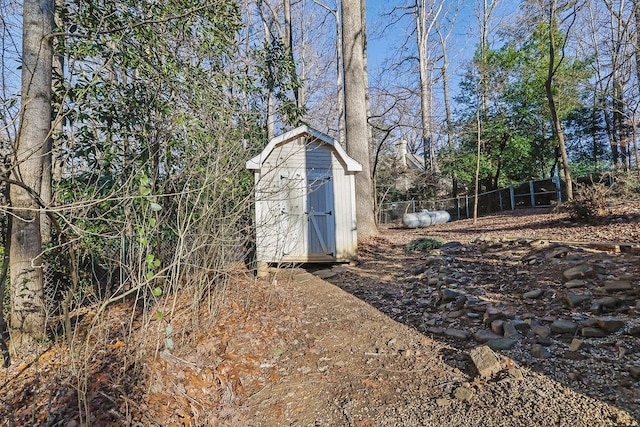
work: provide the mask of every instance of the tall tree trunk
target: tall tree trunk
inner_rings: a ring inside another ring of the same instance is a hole
[[[561,159],[563,173],[567,189],[567,200],[573,200],[572,178],[571,177],[563,130],[557,111],[556,104],[552,88],[553,80],[556,70],[556,51],[555,30],[557,26],[556,17],[556,1],[552,0],[549,4],[550,9],[549,20],[549,61],[547,77],[545,83],[545,87],[548,103],[550,110],[552,126],[558,142],[558,147]]]
[[[336,59],[337,73],[337,87],[338,109],[338,139],[341,144],[345,144],[345,114],[344,79],[344,59],[342,39],[342,23],[340,15],[336,9],[335,13],[336,21],[336,41],[337,55]]]
[[[447,141],[447,145],[450,155],[453,155],[454,151],[454,137],[453,122],[449,90],[448,67],[447,41],[450,31],[445,37],[437,26],[437,31],[440,38],[443,53],[442,60],[442,70],[443,100],[445,111],[445,118]],[[457,205],[457,197],[458,193],[456,172],[454,168],[452,168],[451,176],[452,184],[452,197],[455,198],[455,202]]]
[[[15,151],[15,167],[13,171],[12,178],[24,186],[11,185],[10,195],[14,215],[10,253],[11,305],[10,326],[13,344],[19,346],[29,339],[39,339],[45,336],[45,317],[41,252],[42,247],[38,198],[41,190],[45,145],[50,136],[51,124],[52,52],[51,36],[54,24],[54,0],[24,0],[23,7],[22,73],[20,126]]]
[[[435,160],[435,147],[432,140],[431,120],[432,112],[431,94],[432,83],[430,73],[428,46],[429,35],[443,6],[443,2],[440,2],[436,11],[428,10],[426,0],[417,0],[415,5],[416,7],[416,20],[417,40],[419,67],[421,112],[421,120],[422,132],[421,136],[424,153],[426,170],[430,172],[435,172],[437,168]]]
[[[366,91],[364,55],[364,34],[362,14],[362,0],[343,0],[341,5],[343,22],[343,39],[342,39],[344,58],[345,93],[346,139],[348,154],[363,166],[363,170],[356,175],[356,209],[358,236],[359,241],[374,236],[378,233],[375,221],[373,192],[370,159],[366,105]]]
[[[476,112],[476,129],[477,131],[476,162],[474,178],[474,198],[473,219],[473,223],[476,224],[478,216],[479,192],[479,179],[480,165],[481,147],[482,137],[481,139],[482,124],[480,114],[480,108]]]

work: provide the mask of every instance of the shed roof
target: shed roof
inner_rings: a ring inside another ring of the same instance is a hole
[[[276,137],[272,139],[261,153],[253,158],[246,162],[246,168],[250,170],[257,170],[261,169],[263,163],[277,146],[305,135],[311,136],[325,144],[329,145],[333,147],[339,159],[346,165],[347,171],[353,172],[362,171],[362,166],[347,154],[340,144],[334,139],[325,134],[307,126],[303,125]]]

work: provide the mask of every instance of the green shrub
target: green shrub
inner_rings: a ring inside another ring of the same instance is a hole
[[[407,252],[416,251],[420,251],[422,252],[437,249],[445,243],[441,239],[433,237],[421,237],[410,242],[405,248]]]

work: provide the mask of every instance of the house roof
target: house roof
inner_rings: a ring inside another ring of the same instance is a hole
[[[410,153],[406,153],[405,156],[406,162],[409,169],[424,171],[426,170],[424,162],[424,157],[415,155],[415,154]]]
[[[353,172],[362,171],[362,165],[349,156],[339,143],[334,139],[325,134],[307,126],[303,125],[276,137],[272,139],[260,154],[246,162],[246,168],[250,170],[257,170],[261,169],[263,163],[277,146],[306,135],[310,136],[323,143],[329,145],[334,148],[338,157],[346,166],[347,171]]]

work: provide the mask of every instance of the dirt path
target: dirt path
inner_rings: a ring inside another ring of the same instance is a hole
[[[394,321],[379,311],[330,284],[311,275],[297,273],[294,280],[280,284],[292,299],[303,303],[299,327],[289,332],[290,345],[275,363],[280,373],[280,381],[263,389],[248,401],[248,417],[255,426],[278,425],[389,426],[407,425],[452,426],[607,426],[636,424],[631,415],[614,407],[579,393],[546,376],[520,366],[511,359],[500,358],[502,371],[490,379],[479,378],[476,371],[466,372],[456,367],[454,362],[468,359],[468,353],[440,341],[431,339],[409,327]]]

